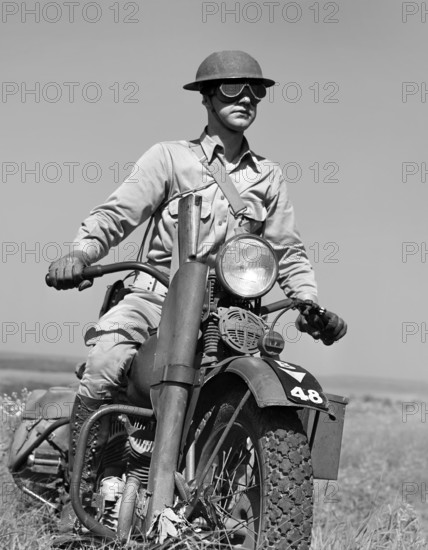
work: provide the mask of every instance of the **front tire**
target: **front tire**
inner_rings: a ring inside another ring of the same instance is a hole
[[[196,471],[195,480],[199,479],[209,461],[214,460],[204,479],[200,481],[200,493],[205,504],[205,521],[208,513],[210,529],[215,531],[215,538],[233,547],[250,550],[271,549],[309,550],[311,539],[313,504],[313,482],[310,452],[306,436],[295,410],[291,408],[279,407],[259,408],[251,395],[235,420],[229,433],[217,452],[215,448],[246,390],[241,389],[230,392],[217,400],[213,399],[199,410],[196,438]]]

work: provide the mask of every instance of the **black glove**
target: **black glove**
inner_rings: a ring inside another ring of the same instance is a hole
[[[335,313],[325,310],[322,314],[316,313],[312,313],[305,315],[301,313],[298,317],[295,323],[296,327],[299,331],[308,333],[316,340],[321,339],[325,345],[331,345],[345,335],[347,331],[347,325],[344,320],[337,316]]]
[[[83,268],[89,265],[83,252],[79,251],[74,251],[73,253],[66,255],[52,263],[49,267],[49,279],[52,286],[58,290],[65,290],[77,287],[81,290],[92,286],[93,282],[88,280],[84,280],[82,276]]]

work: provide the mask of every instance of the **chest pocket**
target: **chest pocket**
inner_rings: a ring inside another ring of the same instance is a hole
[[[245,204],[247,208],[244,214],[244,220],[240,227],[245,231],[249,233],[258,235],[262,234],[263,224],[265,221],[267,216],[267,212],[266,208],[261,200],[254,198],[243,198]]]
[[[205,220],[210,217],[212,208],[211,202],[203,198],[202,200],[201,213],[201,219]],[[176,221],[178,220],[178,212],[179,198],[171,201],[168,205],[168,212],[171,217]]]

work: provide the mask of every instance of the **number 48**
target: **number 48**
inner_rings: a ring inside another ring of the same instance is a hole
[[[306,395],[304,389],[298,386],[296,386],[290,391],[291,395],[298,398],[303,401],[307,401],[309,400],[315,403],[319,404],[323,402],[322,398],[317,391],[313,390],[308,390],[308,395]]]

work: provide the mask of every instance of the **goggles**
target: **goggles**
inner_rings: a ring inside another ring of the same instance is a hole
[[[220,98],[224,102],[232,102],[236,100],[242,93],[245,88],[248,87],[251,93],[258,102],[266,96],[266,87],[262,84],[246,82],[223,82],[217,88]]]

